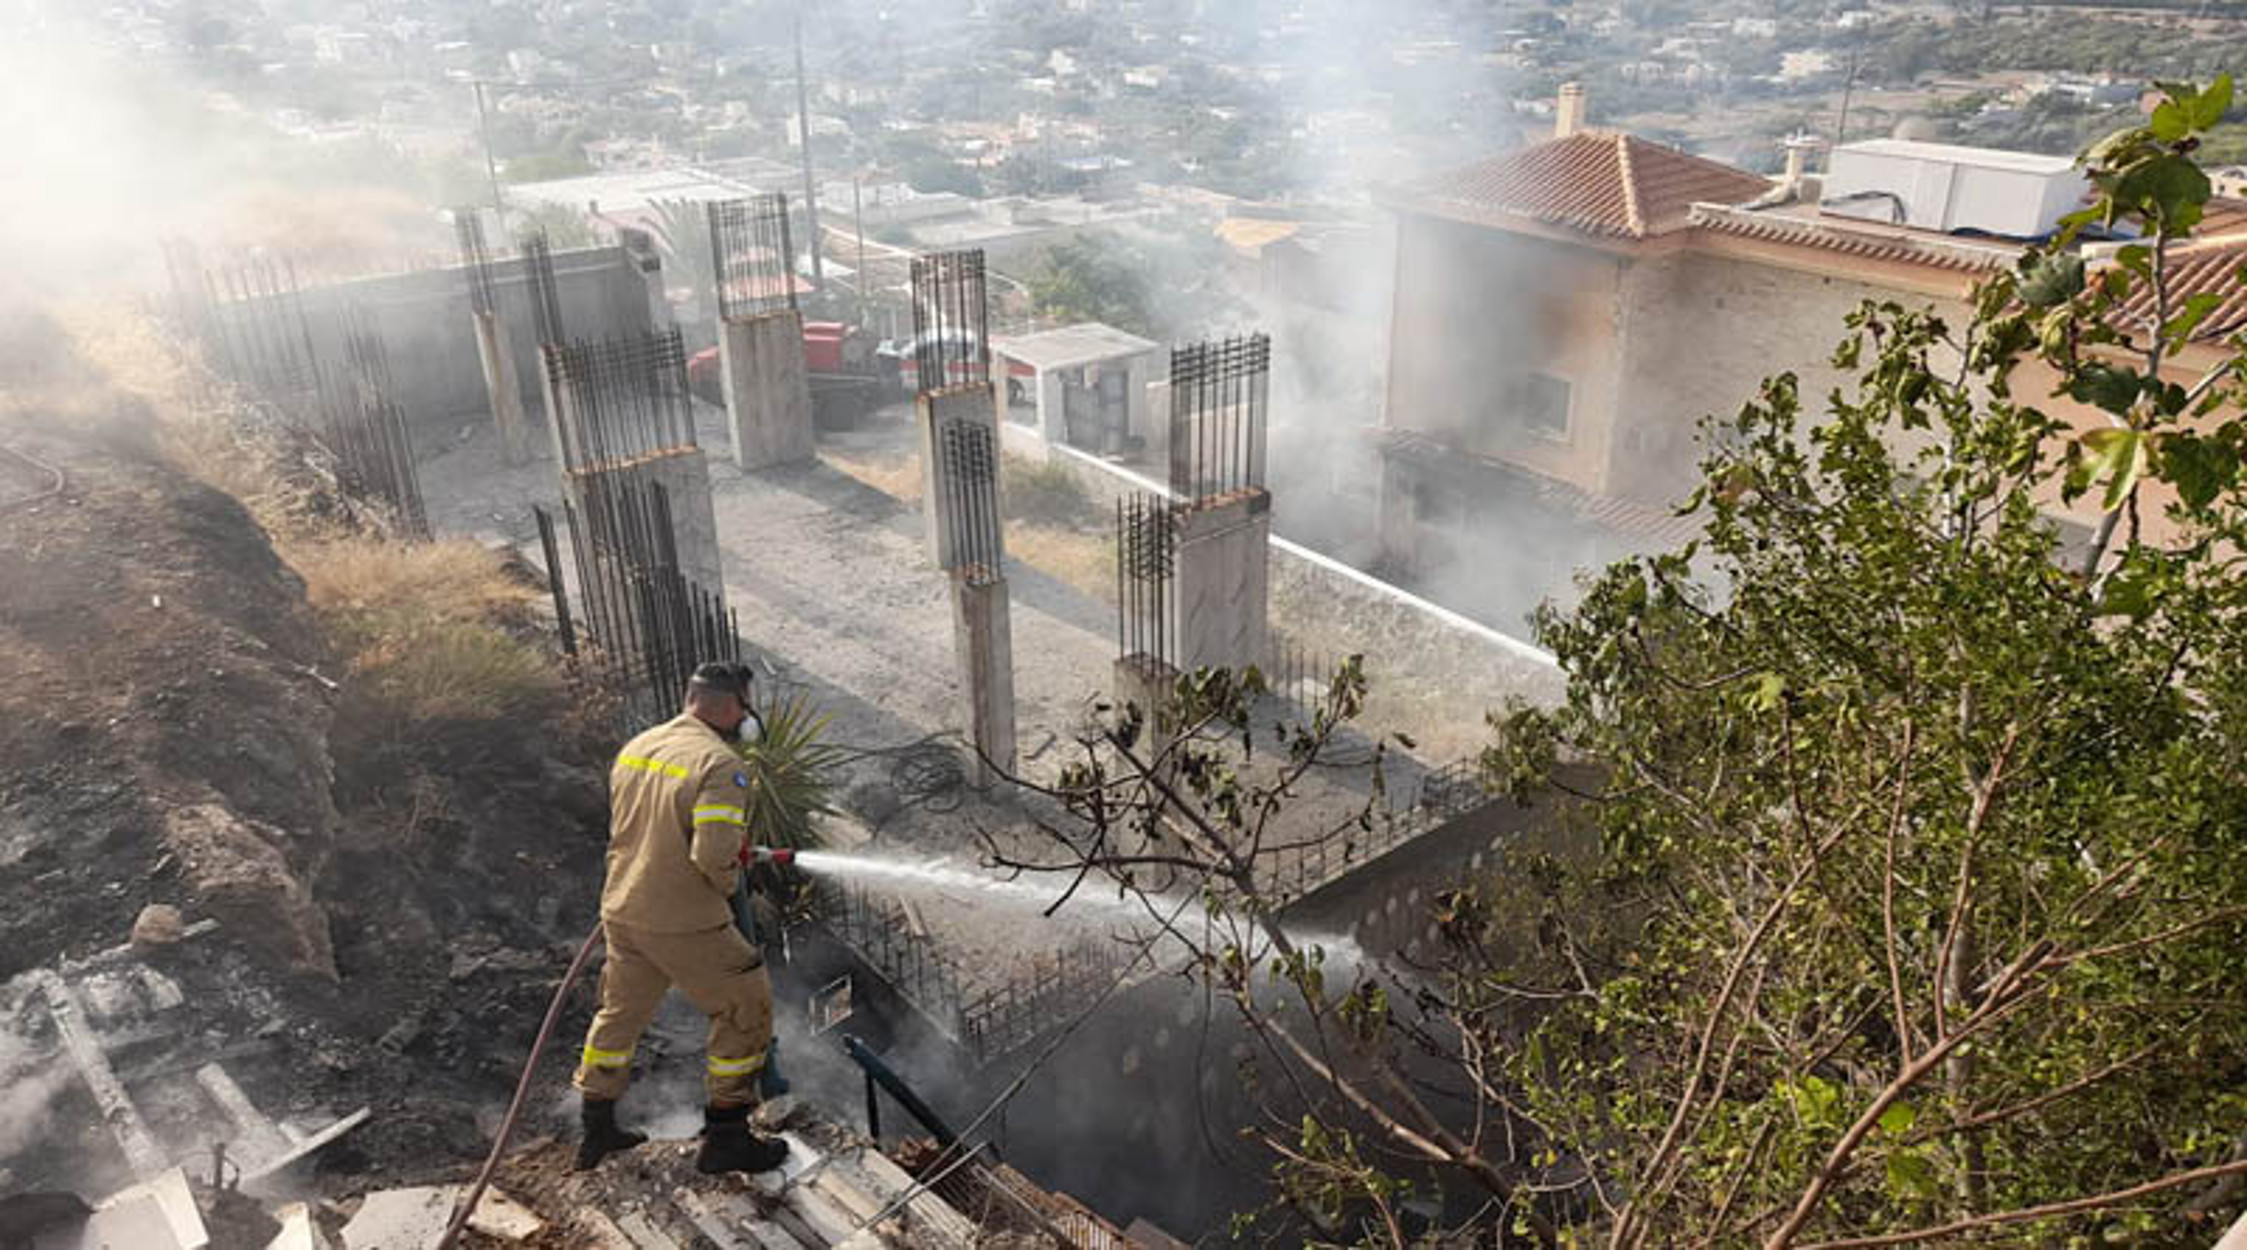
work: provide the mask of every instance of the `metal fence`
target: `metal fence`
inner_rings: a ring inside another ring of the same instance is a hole
[[[712,253],[712,270],[720,320],[735,320],[798,307],[786,195],[777,192],[748,198],[708,203],[706,209]]]
[[[1104,992],[1123,969],[1125,957],[1109,947],[1093,945],[1060,948],[1035,960],[1026,975],[973,991],[958,961],[920,934],[905,908],[894,900],[852,884],[815,877],[812,898],[822,925],[848,946],[937,1029],[980,1063],[997,1059],[1030,1042]]]
[[[989,383],[989,328],[984,254],[980,249],[926,254],[914,257],[910,269],[914,315],[916,387],[923,395],[941,390]]]
[[[1292,849],[1286,859],[1273,861],[1266,869],[1266,887],[1280,904],[1296,900],[1359,868],[1391,850],[1487,803],[1490,799],[1482,783],[1479,759],[1468,757],[1388,786],[1376,802],[1369,827],[1319,841],[1315,846]]]
[[[1270,337],[1261,333],[1173,347],[1170,362],[1169,486],[1174,497],[1189,503],[1264,486],[1270,363]]]

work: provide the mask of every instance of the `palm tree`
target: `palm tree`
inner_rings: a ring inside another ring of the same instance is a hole
[[[666,264],[689,291],[694,322],[715,317],[717,308],[715,263],[706,206],[696,201],[678,199],[652,201],[656,217],[649,227]]]

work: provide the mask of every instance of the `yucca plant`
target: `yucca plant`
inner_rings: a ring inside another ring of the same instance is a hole
[[[780,699],[761,711],[762,731],[754,741],[744,741],[737,747],[748,778],[750,829],[761,845],[801,849],[820,845],[814,817],[833,812],[829,801],[839,771],[849,752],[824,738],[831,718],[815,710],[806,695],[799,693]]]

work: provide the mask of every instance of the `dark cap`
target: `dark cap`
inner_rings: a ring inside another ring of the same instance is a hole
[[[733,696],[746,704],[748,700],[754,672],[748,664],[726,662],[707,662],[698,666],[690,677],[689,690],[704,690]]]

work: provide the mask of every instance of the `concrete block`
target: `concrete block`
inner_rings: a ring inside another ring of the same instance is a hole
[[[1004,577],[980,585],[955,572],[951,577],[956,654],[960,667],[967,722],[977,755],[970,768],[971,784],[982,790],[1016,769],[1017,755],[1009,590]]]
[[[479,359],[484,379],[488,403],[505,463],[518,466],[528,460],[527,434],[520,385],[515,372],[515,358],[509,343],[506,324],[492,312],[472,313]]]
[[[804,461],[814,458],[814,422],[807,367],[804,360],[801,315],[790,309],[753,317],[721,321],[719,327],[721,374],[735,463],[748,471]]]

